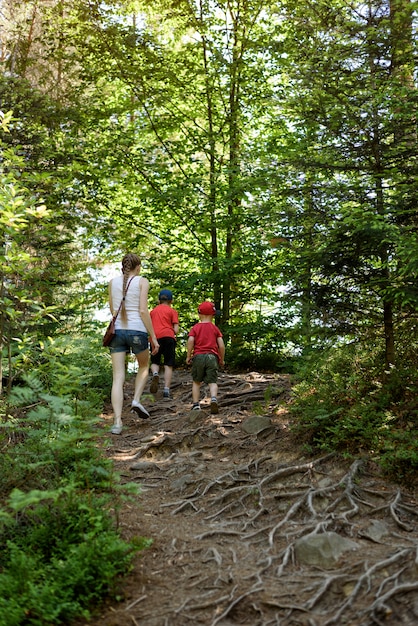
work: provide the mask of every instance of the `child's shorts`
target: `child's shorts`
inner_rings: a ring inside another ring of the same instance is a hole
[[[217,383],[218,372],[219,366],[217,357],[213,354],[209,353],[207,354],[199,354],[193,357],[191,372],[193,381],[196,382],[205,382],[206,384]]]
[[[127,352],[131,351],[135,355],[143,351],[148,349],[148,334],[145,332],[134,330],[128,330],[118,329],[109,346],[110,350],[110,353]]]
[[[161,358],[163,357],[164,366],[165,365],[173,367],[175,366],[175,357],[176,339],[169,337],[161,337],[163,338],[158,338],[158,342],[161,347],[156,355],[151,355],[151,363],[159,365],[161,364]]]

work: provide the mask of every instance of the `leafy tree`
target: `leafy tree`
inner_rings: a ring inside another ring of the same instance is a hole
[[[142,7],[142,21],[121,17],[116,22],[108,6],[95,5],[91,9],[83,33],[85,72],[103,85],[111,82],[119,96],[119,108],[112,117],[112,154],[104,143],[97,147],[97,156],[111,174],[114,192],[108,206],[103,206],[102,220],[110,217],[116,228],[118,243],[122,239],[131,247],[146,245],[150,247],[150,260],[158,278],[175,280],[180,291],[189,293],[190,303],[205,296],[213,297],[222,310],[224,324],[241,313],[241,302],[267,296],[272,283],[265,284],[262,276],[270,276],[270,247],[263,233],[268,215],[259,214],[251,166],[257,151],[257,139],[262,133],[263,123],[259,116],[260,98],[254,98],[254,89],[267,96],[269,89],[265,76],[268,69],[261,52],[266,19],[263,4],[225,4],[217,8],[205,3],[197,6],[184,2],[174,7],[166,3]],[[169,261],[161,261],[161,256],[170,256]]]
[[[16,19],[22,30],[12,56],[15,68],[45,92],[53,93],[52,133],[38,144],[44,156],[48,145],[51,160],[42,162],[58,165],[60,185],[48,187],[47,202],[59,223],[93,246],[94,252],[119,255],[121,248],[144,250],[155,281],[175,287],[185,311],[195,308],[197,299],[212,296],[223,311],[222,324],[235,340],[246,333],[242,318],[254,325],[260,305],[269,316],[277,301],[293,341],[310,349],[328,338],[360,336],[364,338],[381,328],[386,342],[386,366],[395,361],[395,332],[417,305],[413,283],[416,270],[414,217],[415,165],[413,136],[415,91],[411,80],[413,65],[410,4],[400,2],[348,7],[337,0],[329,6],[285,2],[272,5],[239,1],[216,6],[203,2],[116,3],[106,5],[78,0],[74,3],[37,3],[31,30]],[[26,153],[32,162],[35,152],[28,141]],[[48,58],[49,71],[40,57]]]
[[[12,378],[12,343],[18,335],[22,341],[25,334],[33,332],[44,315],[51,314],[51,309],[43,301],[41,292],[34,287],[30,294],[24,284],[37,283],[41,269],[40,264],[31,254],[27,245],[28,233],[49,216],[46,207],[21,186],[16,175],[16,170],[23,161],[10,149],[0,144],[0,202],[2,209],[0,216],[0,262],[1,266],[0,275],[0,373],[3,380],[3,350],[6,349],[9,377],[9,389]],[[3,129],[7,131],[11,118],[10,113],[1,117]]]
[[[411,210],[415,189],[415,148],[410,141],[397,142],[396,137],[410,137],[417,90],[397,71],[399,51],[408,35],[398,39],[393,12],[384,2],[366,6],[348,6],[335,2],[330,6],[289,4],[285,6],[290,37],[286,41],[286,68],[291,86],[287,103],[288,118],[296,129],[287,145],[293,152],[292,164],[300,171],[290,203],[299,207],[296,214],[288,210],[290,234],[296,240],[302,235],[303,249],[297,263],[299,270],[299,293],[310,310],[311,319],[321,319],[321,326],[330,328],[332,334],[366,336],[378,326],[384,336],[386,367],[396,362],[395,347],[395,326],[401,323],[407,309],[416,310],[417,295],[410,291],[415,271],[410,263],[408,276],[401,258],[416,236],[413,225],[416,213]],[[397,6],[398,16],[405,10],[402,29],[410,18],[410,10],[407,4]],[[288,260],[299,258],[293,252]],[[397,97],[401,92],[403,96],[401,103]]]

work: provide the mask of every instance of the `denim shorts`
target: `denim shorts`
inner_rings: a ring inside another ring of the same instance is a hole
[[[136,330],[128,330],[118,329],[109,346],[110,350],[110,353],[127,352],[131,352],[135,355],[143,351],[148,349],[148,333]]]
[[[208,384],[217,382],[218,372],[218,358],[214,354],[209,353],[205,354],[199,354],[193,357],[191,372],[193,381],[196,382],[204,382]]]

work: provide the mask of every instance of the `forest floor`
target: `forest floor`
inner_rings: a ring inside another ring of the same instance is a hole
[[[138,502],[126,502],[120,516],[120,530],[127,541],[138,535],[152,539],[152,545],[136,556],[131,573],[121,581],[118,600],[108,600],[89,622],[81,621],[75,626],[218,626],[249,625],[253,626],[418,625],[418,511],[416,493],[385,480],[372,460],[361,458],[345,460],[335,455],[310,456],[290,428],[287,406],[292,392],[288,375],[251,373],[237,374],[221,373],[219,379],[219,415],[210,415],[206,388],[202,386],[202,412],[191,412],[191,371],[175,370],[171,401],[162,400],[162,384],[155,398],[143,395],[143,403],[150,410],[151,418],[143,421],[130,412],[132,381],[127,382],[123,433],[119,436],[110,435],[111,411],[103,415],[103,450],[113,461],[124,482],[136,482],[142,486]]]

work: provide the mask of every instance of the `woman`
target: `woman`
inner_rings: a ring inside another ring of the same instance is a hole
[[[122,275],[111,280],[109,284],[109,301],[110,309],[113,315],[117,312],[120,305],[122,303],[115,325],[116,334],[109,346],[111,355],[113,372],[113,380],[111,398],[114,414],[114,423],[110,433],[117,435],[122,433],[122,426],[123,390],[125,379],[125,361],[126,353],[132,351],[138,361],[138,370],[135,381],[135,390],[131,409],[140,417],[145,419],[149,417],[149,413],[140,402],[141,396],[148,378],[149,364],[148,334],[152,342],[152,354],[157,354],[159,346],[152,324],[148,306],[148,300],[149,282],[146,278],[139,276],[141,261],[137,254],[129,253],[122,258]]]

